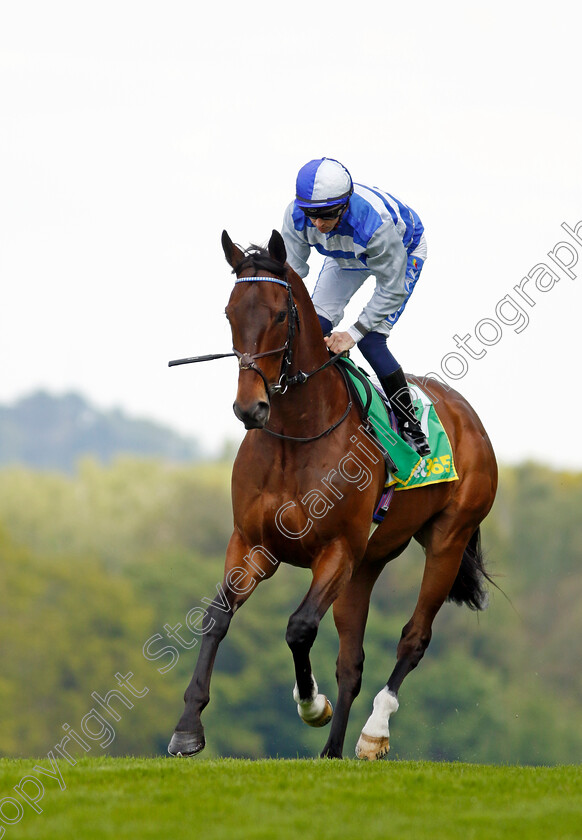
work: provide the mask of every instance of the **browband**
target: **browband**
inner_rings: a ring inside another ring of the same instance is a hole
[[[289,284],[285,281],[273,277],[259,276],[251,277],[239,278],[234,282],[237,284],[243,282],[247,282],[262,281],[275,283],[284,286],[285,288],[289,288]]]

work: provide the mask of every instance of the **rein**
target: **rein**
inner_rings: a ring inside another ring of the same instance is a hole
[[[322,432],[317,435],[309,437],[298,437],[275,432],[269,429],[265,426],[263,430],[280,439],[289,440],[302,443],[312,442],[320,439],[329,434],[342,424],[348,416],[352,408],[353,402],[347,379],[347,375],[342,367],[339,368],[344,380],[349,397],[347,406],[343,414],[338,421]],[[342,354],[338,354],[331,359],[319,368],[310,374],[304,374],[305,378],[302,382],[307,381],[307,378],[335,362]]]
[[[292,363],[293,345],[296,330],[300,328],[299,315],[293,297],[291,285],[285,280],[267,276],[236,278],[235,284],[258,281],[275,283],[286,288],[288,295],[288,332],[286,341],[281,347],[255,354],[241,352],[233,347],[233,352],[227,353],[211,354],[168,361],[168,366],[174,366],[209,361],[233,356],[238,358],[240,370],[251,369],[261,377],[264,383],[267,395],[285,394],[290,385],[304,384],[313,376],[336,363],[343,353],[335,354],[319,367],[310,372],[298,371],[294,376],[288,376],[288,371]],[[349,398],[347,407],[339,420],[320,434],[310,437],[296,437],[275,432],[265,427],[262,429],[277,438],[299,442],[309,442],[317,440],[332,432],[348,417],[353,404],[350,391],[344,370],[340,367]],[[276,384],[269,383],[262,369],[256,364],[254,360],[284,352],[279,379]]]

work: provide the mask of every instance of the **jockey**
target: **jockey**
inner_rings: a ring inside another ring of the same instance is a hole
[[[426,244],[423,225],[413,210],[386,192],[354,183],[347,169],[333,158],[311,160],[299,170],[296,182],[296,198],[285,211],[282,233],[290,266],[304,279],[310,271],[307,262],[312,246],[325,258],[312,298],[329,350],[338,353],[348,350],[356,344],[377,375],[397,417],[401,435],[417,453],[423,456],[430,454],[430,448],[413,408],[410,392],[402,369],[387,346],[387,337],[402,313],[419,277],[426,255]],[[374,275],[376,282],[374,293],[354,324],[345,331],[331,332],[343,317],[345,306],[368,277]]]

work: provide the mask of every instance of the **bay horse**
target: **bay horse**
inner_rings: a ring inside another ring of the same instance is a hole
[[[356,747],[356,756],[372,760],[384,757],[389,748],[389,716],[398,709],[398,692],[405,677],[418,665],[430,641],[432,622],[446,598],[479,610],[486,605],[488,575],[480,551],[480,524],[493,504],[497,486],[497,467],[492,445],[476,413],[459,393],[432,378],[422,382],[430,391],[452,447],[459,480],[396,492],[387,516],[370,538],[373,512],[385,485],[385,464],[363,432],[358,407],[353,402],[342,373],[327,350],[315,310],[304,283],[287,263],[283,237],[274,229],[266,249],[240,250],[224,230],[221,245],[237,279],[225,310],[240,366],[234,412],[248,430],[234,463],[232,477],[234,529],[226,551],[224,579],[209,609],[196,667],[184,696],[185,708],[167,749],[172,756],[193,756],[206,746],[200,715],[209,701],[210,679],[217,650],[237,609],[243,605],[259,582],[272,576],[281,562],[312,570],[312,582],[304,599],[288,621],[286,640],[294,659],[296,683],[293,693],[300,717],[312,727],[332,723],[321,757],[341,758],[350,708],[360,689],[364,661],[363,640],[372,589],[384,566],[399,555],[414,537],[425,550],[426,561],[417,604],[397,646],[396,664],[386,684],[374,698],[372,713],[363,728]],[[331,605],[340,641],[336,672],[338,692],[335,710],[319,690],[311,669],[310,653],[321,619]]]

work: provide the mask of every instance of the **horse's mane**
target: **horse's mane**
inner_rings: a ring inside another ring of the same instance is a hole
[[[251,268],[255,273],[256,277],[259,271],[266,271],[279,277],[283,277],[286,271],[285,265],[271,257],[268,251],[264,248],[252,244],[244,253],[243,259],[233,267],[233,273],[238,274],[244,270]]]

